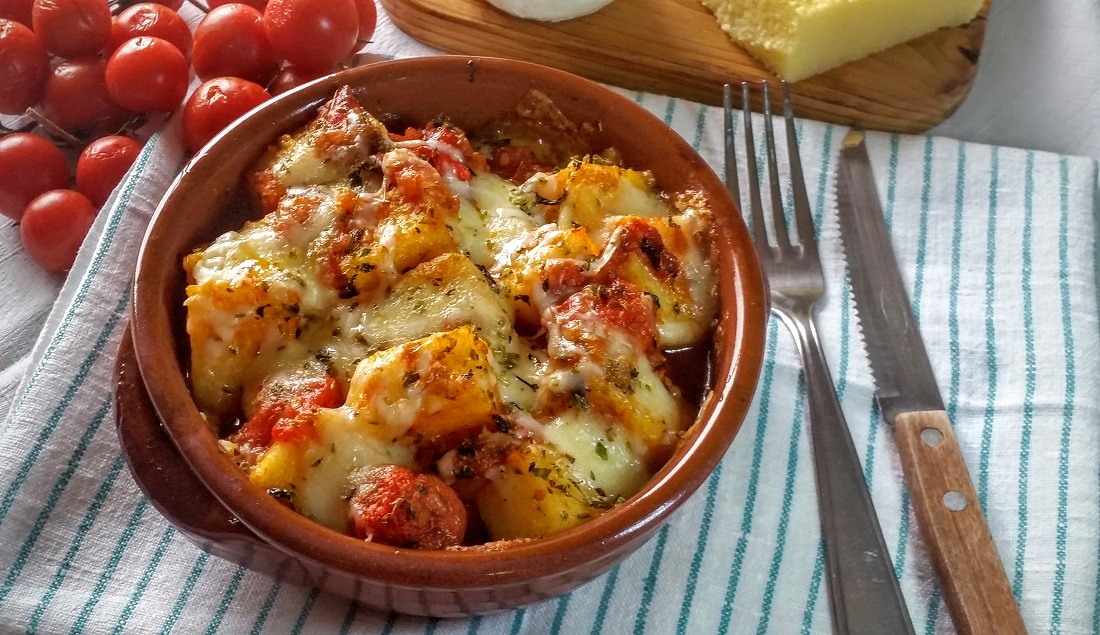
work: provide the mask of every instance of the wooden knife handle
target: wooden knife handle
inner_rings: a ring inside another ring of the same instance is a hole
[[[963,635],[1008,634],[1027,634],[972,483],[958,447],[947,413],[943,411],[899,413],[894,419],[895,437],[918,523],[928,549],[956,629]]]

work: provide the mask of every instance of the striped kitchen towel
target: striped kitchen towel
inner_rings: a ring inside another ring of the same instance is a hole
[[[806,417],[805,388],[791,337],[773,320],[769,326],[765,360],[754,405],[725,459],[700,489],[645,546],[608,573],[560,598],[491,616],[436,620],[377,614],[307,588],[284,584],[204,553],[181,536],[145,500],[124,466],[114,429],[111,395],[114,352],[126,320],[134,259],[151,211],[183,160],[177,129],[170,127],[151,140],[90,239],[47,324],[0,436],[0,633],[433,633],[446,634],[641,633],[829,633],[830,625]],[[920,137],[870,134],[868,141],[894,245],[948,410],[1026,624],[1033,633],[1096,634],[1100,619],[1100,365],[1100,327],[1097,310],[1097,164],[1093,160]],[[916,628],[921,634],[954,632],[903,488],[893,438],[879,415],[848,292],[833,208],[832,181],[843,127],[800,121],[801,148],[829,286],[818,328]],[[651,95],[629,94],[684,136],[717,168],[721,167],[721,110]]]

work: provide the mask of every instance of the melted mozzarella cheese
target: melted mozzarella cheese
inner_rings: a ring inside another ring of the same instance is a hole
[[[468,182],[462,182],[451,176],[447,183],[460,197],[459,221],[453,230],[456,244],[479,266],[491,267],[508,245],[536,228],[535,221],[512,201],[513,185],[493,173],[475,174]]]
[[[252,273],[266,284],[272,286],[273,295],[279,295],[277,289],[285,289],[288,294],[298,298],[302,312],[318,314],[326,312],[336,301],[336,291],[321,283],[316,260],[309,257],[309,247],[334,220],[337,213],[335,197],[339,190],[330,188],[310,188],[296,191],[288,196],[320,199],[315,207],[311,206],[304,222],[287,224],[282,230],[277,230],[267,219],[249,224],[239,232],[226,232],[200,253],[191,270],[191,275],[198,286],[209,280],[227,281],[232,285]]]
[[[400,278],[390,293],[373,307],[360,314],[360,323],[354,327],[356,333],[376,348],[382,348],[467,324],[475,325],[494,348],[503,346],[512,339],[513,312],[493,289],[480,270],[464,254],[446,254],[415,268]]]
[[[293,140],[284,146],[284,151],[280,155],[278,160],[272,164],[270,170],[282,182],[289,185],[303,185],[331,183],[338,180],[346,178],[348,175],[340,165],[327,162],[315,153],[311,139],[306,138]]]
[[[505,346],[503,358],[494,356],[494,360],[497,371],[500,396],[503,403],[513,408],[529,412],[535,407],[537,386],[544,381],[547,365],[546,352],[529,339],[517,336]]]
[[[672,217],[670,222],[653,224],[662,235],[666,244],[679,259],[684,268],[685,276],[689,281],[697,320],[707,324],[715,318],[717,311],[717,281],[714,261],[709,255],[709,244],[707,243],[712,221],[709,211],[703,209],[689,208],[682,213]],[[678,236],[683,238],[682,243]]]
[[[570,469],[577,480],[608,495],[628,498],[639,490],[649,479],[651,475],[641,457],[644,456],[644,446],[636,441],[631,443],[625,430],[620,426],[604,421],[582,409],[572,408],[553,418],[545,425],[543,433],[547,441],[571,458]]]

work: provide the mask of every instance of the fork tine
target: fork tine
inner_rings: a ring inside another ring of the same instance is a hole
[[[725,182],[728,190],[737,205],[741,206],[741,200],[739,188],[732,116],[732,92],[731,85],[727,83],[723,87],[724,125],[725,176]]]
[[[778,249],[782,253],[788,250],[791,245],[787,228],[777,163],[768,82],[762,82],[763,95],[763,107],[765,140],[770,190],[770,197],[773,219],[773,229],[775,234]]]
[[[793,191],[793,202],[795,221],[800,242],[805,253],[816,256],[817,248],[816,234],[802,170],[788,83],[785,80],[782,84],[783,102],[783,110],[786,127],[787,143]]]
[[[750,194],[750,212],[752,220],[753,239],[758,251],[762,253],[769,249],[766,226],[764,220],[759,186],[758,171],[756,161],[756,152],[752,130],[750,102],[750,88],[748,82],[742,82],[742,101],[747,167],[746,171]]]

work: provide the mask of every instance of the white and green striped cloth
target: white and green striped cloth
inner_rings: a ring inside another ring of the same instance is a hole
[[[830,633],[803,379],[791,338],[774,319],[769,326],[765,361],[754,405],[726,458],[698,492],[652,540],[612,571],[565,596],[514,611],[469,619],[435,620],[372,613],[313,590],[285,584],[206,554],[182,537],[145,501],[125,467],[115,433],[111,396],[114,353],[126,321],[135,255],[152,209],[184,159],[173,124],[150,142],[97,225],[47,322],[0,433],[0,633],[370,633],[462,634],[625,633]],[[920,137],[870,134],[868,142],[894,245],[948,410],[1023,616],[1031,633],[1100,633],[1100,325],[1097,310],[1097,163],[1093,160]],[[848,291],[833,209],[832,182],[842,127],[802,121],[799,128],[808,189],[816,215],[829,289],[818,315],[820,333],[917,633],[950,633],[954,631],[914,520],[890,432],[880,418]],[[668,122],[716,168],[721,168],[721,110],[650,95],[625,93]],[[383,21],[380,47],[403,36]]]

